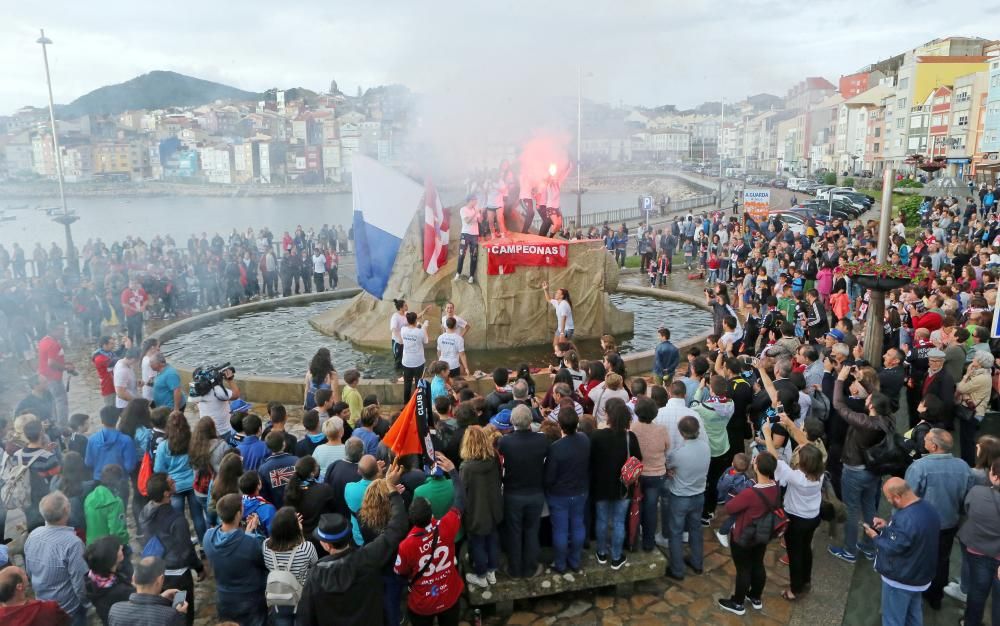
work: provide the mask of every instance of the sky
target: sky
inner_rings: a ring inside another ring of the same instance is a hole
[[[578,70],[584,75],[582,90],[586,98],[613,104],[694,106],[707,100],[737,100],[763,91],[781,95],[805,76],[837,77],[944,35],[995,37],[985,26],[1000,17],[1000,1],[968,0],[951,11],[930,0],[847,0],[836,3],[787,0],[631,0],[625,2],[550,0],[487,3],[481,0],[286,2],[243,0],[239,3],[180,0],[154,4],[124,0],[34,3],[0,0],[0,115],[22,106],[46,104],[41,48],[35,42],[41,27],[54,42],[49,51],[55,101],[63,104],[98,87],[124,81],[152,70],[170,70],[259,92],[274,86],[325,90],[334,78],[345,93],[381,84],[402,83],[419,92],[471,102],[489,100],[497,106],[522,107],[541,96],[576,96]]]

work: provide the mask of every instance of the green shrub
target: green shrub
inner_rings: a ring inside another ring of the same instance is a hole
[[[920,222],[919,209],[923,199],[918,196],[909,196],[903,200],[900,206],[900,214],[903,218],[905,227],[914,227],[919,226]]]
[[[630,256],[626,257],[625,262],[625,268],[639,268],[640,266],[641,257],[636,255],[634,256]]]
[[[920,181],[906,178],[895,182],[894,188],[922,188],[924,185]]]
[[[849,187],[853,187],[855,183],[855,179],[852,177],[846,177],[843,182],[843,186]]]
[[[828,185],[837,185],[837,178],[836,174],[832,172],[829,172],[823,175],[823,184]]]

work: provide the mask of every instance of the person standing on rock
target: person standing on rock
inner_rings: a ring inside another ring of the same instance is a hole
[[[557,343],[572,340],[574,332],[574,326],[571,295],[568,290],[564,288],[557,289],[554,294],[554,298],[549,295],[547,282],[542,282],[542,289],[546,300],[555,308],[557,320],[555,334],[553,340],[553,347],[555,351]]]
[[[466,198],[466,204],[459,210],[462,223],[458,263],[455,276],[453,280],[457,281],[461,276],[467,250],[470,254],[470,261],[468,282],[472,285],[475,281],[475,277],[478,261],[479,229],[482,216],[477,204],[477,195],[469,194]]]

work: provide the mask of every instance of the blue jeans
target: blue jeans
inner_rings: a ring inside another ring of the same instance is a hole
[[[1000,563],[992,558],[987,556],[973,554],[965,550],[963,545],[963,553],[968,566],[968,576],[963,578],[963,583],[968,587],[967,596],[967,601],[964,615],[965,623],[971,625],[981,624],[986,605],[987,596],[992,592],[992,600],[991,615],[993,624],[1000,624],[1000,581],[997,577],[997,569]]]
[[[494,571],[498,569],[499,551],[499,538],[497,532],[494,531],[486,535],[482,535],[468,534],[468,541],[469,549],[474,573],[478,576],[482,577],[489,571]]]
[[[539,532],[541,516],[544,506],[544,494],[504,494],[504,523],[506,530],[506,542],[508,554],[508,567],[510,575],[516,577],[525,577],[534,575],[540,553]]]
[[[219,621],[233,621],[238,623],[242,626],[266,626],[268,612],[262,593],[257,597],[250,597],[237,594],[217,592],[217,612]]]
[[[668,535],[669,493],[665,476],[641,476],[640,481],[643,497],[641,512],[642,546],[644,550],[652,550],[655,546],[655,538],[657,522],[657,513],[659,508],[663,520],[662,525],[666,527],[668,532],[661,533],[664,537]]]
[[[88,622],[87,617],[87,610],[85,606],[81,606],[70,615],[70,626],[86,626]]]
[[[844,550],[852,554],[856,554],[859,537],[858,528],[861,521],[865,522],[870,524],[876,512],[880,493],[881,480],[879,476],[865,470],[851,469],[845,466],[842,473],[841,482],[841,488],[843,501],[846,507],[846,520],[844,526]],[[867,550],[873,550],[873,544],[866,534],[861,534],[859,544]]]
[[[669,560],[671,573],[675,576],[680,577],[684,576],[684,547],[682,536],[685,531],[689,534],[690,561],[695,569],[702,569],[704,553],[702,528],[700,520],[704,503],[704,493],[692,496],[679,496],[671,493],[669,497],[670,505],[670,511],[669,524],[670,528],[669,545]]]
[[[923,624],[922,617],[922,593],[918,591],[908,591],[892,587],[883,581],[881,605],[883,626],[918,626]]]
[[[277,606],[269,609],[269,622],[270,626],[295,626],[296,617],[294,607],[286,606]]]
[[[619,560],[622,556],[622,550],[625,537],[625,519],[628,509],[630,500],[626,498],[617,500],[599,500],[595,502],[596,520],[596,532],[597,552],[603,555],[607,555],[609,551],[608,525],[611,524],[610,551],[612,560]]]
[[[401,600],[403,591],[406,585],[406,579],[395,574],[382,574],[383,586],[383,608],[384,624],[399,625],[402,621],[402,617]]]
[[[198,538],[197,543],[201,543],[207,530],[205,516],[205,512],[193,489],[184,492],[176,493],[171,496],[171,506],[177,511],[183,515],[185,501],[187,502],[190,513]]]
[[[208,504],[209,495],[205,494],[205,495],[195,492],[195,496],[203,511],[207,527],[213,527],[218,525],[217,515],[213,515],[209,513]]]
[[[587,498],[586,494],[572,496],[548,496],[547,500],[549,508],[552,528],[552,540],[554,551],[554,557],[553,566],[556,571],[563,572],[567,569],[576,570],[580,569],[582,548],[586,538],[586,526],[585,517]]]

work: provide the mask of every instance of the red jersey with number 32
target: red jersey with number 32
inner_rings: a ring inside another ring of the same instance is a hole
[[[458,572],[455,547],[455,538],[461,525],[461,518],[458,510],[453,508],[439,520],[434,520],[427,528],[414,528],[400,544],[394,570],[409,581],[423,569],[419,579],[412,583],[407,603],[410,610],[419,615],[434,615],[452,607],[458,601],[463,588],[463,583]],[[432,552],[435,526],[438,530],[438,541]]]

